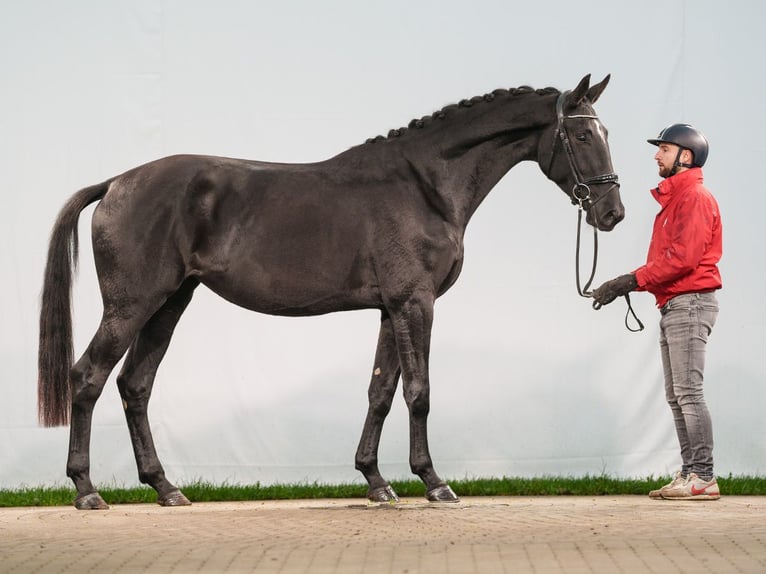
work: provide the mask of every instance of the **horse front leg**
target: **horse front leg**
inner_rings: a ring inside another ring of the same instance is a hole
[[[412,472],[420,477],[427,489],[426,496],[430,502],[457,502],[458,498],[446,482],[439,477],[434,469],[428,445],[427,420],[430,409],[429,358],[431,330],[433,321],[433,297],[426,295],[413,297],[402,305],[400,311],[394,315],[394,330],[398,354],[402,372],[404,396],[409,411],[410,431],[410,465]]]
[[[368,410],[361,439],[356,453],[355,466],[364,476],[368,483],[368,499],[374,502],[384,502],[399,501],[398,497],[388,482],[381,476],[378,466],[378,450],[384,421],[390,411],[400,375],[399,362],[391,319],[384,311],[381,323],[372,376],[368,390]]]

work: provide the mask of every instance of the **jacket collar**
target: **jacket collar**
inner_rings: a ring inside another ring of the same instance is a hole
[[[672,198],[692,186],[703,184],[703,176],[702,169],[698,167],[694,167],[680,173],[670,176],[659,183],[657,187],[651,190],[652,195],[663,208],[670,202]]]

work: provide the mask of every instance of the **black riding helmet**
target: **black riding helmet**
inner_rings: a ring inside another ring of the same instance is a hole
[[[699,130],[688,124],[680,124],[676,123],[669,126],[663,129],[656,138],[647,140],[648,143],[658,146],[662,143],[669,143],[674,144],[683,149],[689,149],[693,154],[693,164],[683,164],[679,161],[681,150],[680,149],[675,162],[675,166],[686,167],[702,167],[705,163],[708,155],[709,145],[706,138]]]

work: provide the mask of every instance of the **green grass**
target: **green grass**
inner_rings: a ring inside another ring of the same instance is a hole
[[[520,478],[507,477],[452,480],[450,484],[458,496],[563,496],[646,495],[648,491],[659,487],[670,481],[669,477],[650,477],[643,479],[620,479],[600,476]],[[263,485],[217,485],[199,481],[180,486],[182,491],[193,502],[283,500],[329,498],[366,498],[366,484],[332,484],[310,483]],[[74,489],[62,487],[31,487],[14,490],[0,490],[0,507],[41,506],[71,505],[75,495]],[[766,495],[766,477],[730,476],[725,478],[718,477],[719,485],[724,496],[739,495]],[[156,503],[156,493],[148,487],[125,488],[104,486],[99,489],[102,496],[109,504]],[[400,497],[424,497],[424,485],[418,480],[392,481],[392,486]]]

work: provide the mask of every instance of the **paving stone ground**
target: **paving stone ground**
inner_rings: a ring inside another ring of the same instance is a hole
[[[0,509],[0,574],[53,573],[198,573],[507,573],[766,573],[766,497],[726,497],[714,502],[653,501],[644,496],[613,497],[466,497],[456,504],[437,505],[409,498],[396,505],[370,504],[360,499],[223,503],[199,503],[184,508],[164,508],[154,505],[115,505],[106,511],[78,511],[70,507]]]

